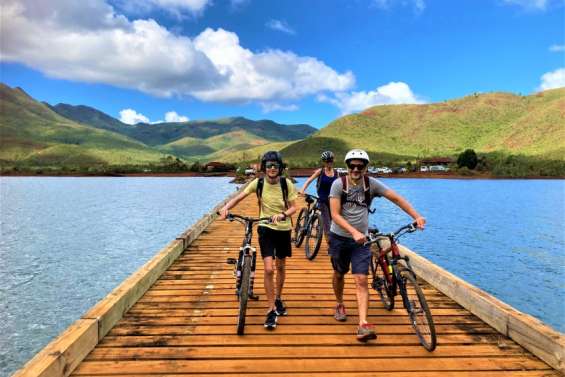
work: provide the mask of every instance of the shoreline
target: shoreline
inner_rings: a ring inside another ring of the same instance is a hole
[[[1,173],[0,177],[172,177],[236,177],[235,172],[212,172],[208,173],[198,172],[151,173],[117,173],[95,174],[84,174],[72,173],[64,174],[60,173],[56,174],[35,174],[28,172],[10,172],[9,174]],[[376,178],[393,178],[432,179],[473,179],[496,180],[510,179],[511,180],[523,179],[564,180],[565,176],[530,176],[522,177],[494,176],[490,173],[478,172],[468,175],[463,175],[451,172],[437,172],[433,173],[427,172],[406,172],[408,173],[388,174],[368,174]],[[306,178],[312,175],[317,168],[303,168],[299,169],[294,169],[290,171],[290,176],[294,178]]]

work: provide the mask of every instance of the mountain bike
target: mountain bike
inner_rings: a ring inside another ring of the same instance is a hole
[[[257,218],[246,217],[235,214],[228,214],[226,218],[229,221],[237,221],[241,223],[245,226],[245,236],[242,245],[239,249],[239,255],[237,259],[233,258],[228,258],[226,263],[234,265],[234,274],[236,278],[236,294],[239,300],[239,307],[237,327],[237,335],[243,335],[244,333],[246,312],[248,299],[258,300],[259,297],[253,293],[254,281],[256,266],[256,257],[257,253],[255,248],[251,246],[253,231],[253,225],[257,223],[269,223],[271,219],[269,217]]]
[[[300,247],[303,241],[305,241],[304,249],[306,258],[309,260],[313,260],[316,256],[319,250],[321,244],[323,233],[323,221],[319,207],[318,197],[313,195],[305,194],[305,200],[307,204],[307,207],[302,208],[298,216],[295,227],[295,233],[294,242],[296,247]]]
[[[411,324],[416,333],[422,346],[431,353],[436,347],[436,334],[433,319],[423,292],[418,284],[416,275],[412,269],[408,256],[401,256],[398,247],[398,239],[405,234],[414,232],[416,228],[415,223],[400,227],[396,232],[387,234],[380,233],[377,229],[369,229],[369,240],[365,245],[371,245],[372,255],[371,260],[372,286],[378,293],[382,302],[387,310],[393,310],[395,303],[395,297],[398,291],[402,298],[403,306],[407,310]]]

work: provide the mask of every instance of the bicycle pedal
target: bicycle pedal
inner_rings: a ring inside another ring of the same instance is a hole
[[[227,258],[226,263],[229,264],[237,264],[237,260],[234,258]]]

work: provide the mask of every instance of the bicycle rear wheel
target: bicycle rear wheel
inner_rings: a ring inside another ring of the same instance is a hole
[[[250,280],[251,270],[251,256],[245,255],[244,257],[241,276],[241,282],[239,296],[239,310],[237,326],[237,335],[243,335],[244,333],[247,304],[249,297]]]
[[[411,324],[415,331],[423,347],[428,351],[433,351],[436,347],[437,342],[434,322],[425,297],[421,288],[420,288],[412,271],[408,270],[405,270],[401,272],[403,283],[405,287],[402,291],[403,295],[406,295],[405,300],[408,304],[406,308],[410,318]]]
[[[295,232],[294,243],[296,247],[300,247],[304,239],[305,231],[304,227],[307,213],[307,208],[302,208],[298,216],[295,227]]]
[[[312,260],[316,257],[320,247],[323,235],[323,225],[321,216],[319,212],[315,212],[312,216],[309,226],[307,230],[305,248],[305,255],[308,260]]]
[[[373,279],[372,282],[372,286],[378,293],[382,303],[387,310],[390,311],[394,308],[395,302],[394,298],[395,294],[395,280],[393,279],[391,285],[387,280],[383,270],[383,266],[379,262],[378,255],[372,255],[371,262],[371,270]]]

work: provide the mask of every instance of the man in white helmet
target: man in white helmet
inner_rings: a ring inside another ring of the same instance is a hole
[[[359,325],[357,332],[357,339],[362,342],[366,342],[371,339],[376,339],[376,333],[373,326],[367,322],[369,296],[367,275],[368,275],[371,256],[369,247],[363,245],[367,241],[368,229],[368,217],[371,201],[375,197],[384,197],[394,203],[414,219],[418,228],[423,229],[426,222],[424,218],[401,196],[376,179],[366,175],[366,170],[369,163],[369,156],[365,151],[358,149],[353,149],[346,154],[345,159],[349,174],[334,181],[329,194],[332,219],[330,231],[330,252],[332,264],[334,270],[333,281],[333,287],[336,298],[335,319],[339,321],[347,321],[346,313],[343,301],[344,275],[349,271],[350,267],[356,283],[356,292],[358,305]]]

